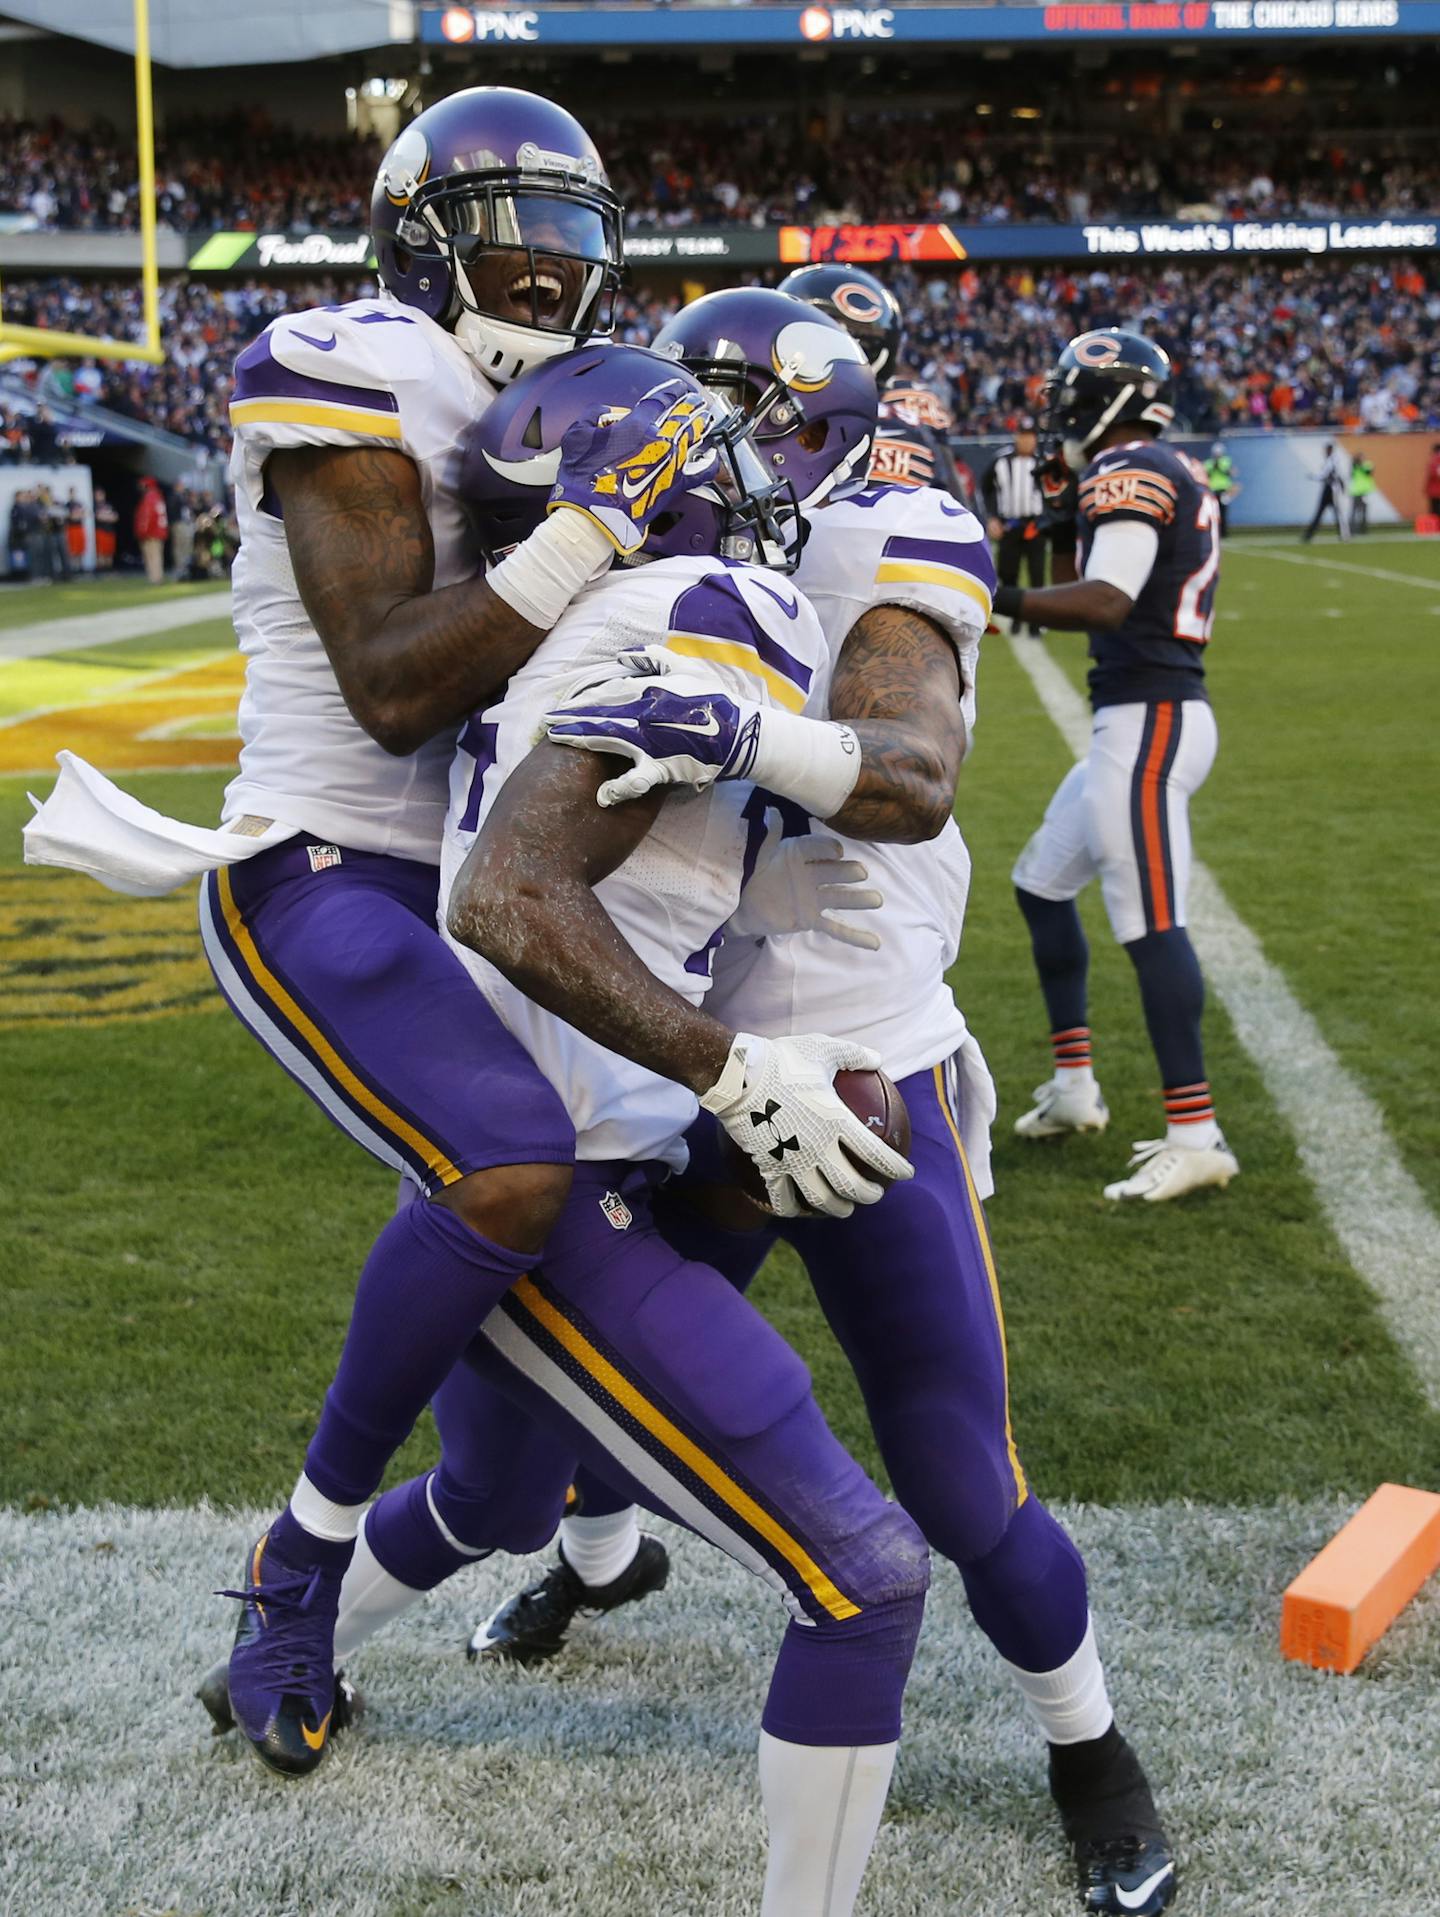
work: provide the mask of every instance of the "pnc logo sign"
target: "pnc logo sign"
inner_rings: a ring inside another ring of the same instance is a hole
[[[894,10],[816,6],[809,6],[802,11],[799,18],[799,29],[802,37],[811,42],[822,42],[832,38],[854,40],[889,39],[894,37]]]
[[[442,34],[449,41],[459,44],[475,41],[488,42],[533,42],[539,39],[539,17],[536,12],[525,10],[485,10],[451,6],[444,11],[441,23]]]

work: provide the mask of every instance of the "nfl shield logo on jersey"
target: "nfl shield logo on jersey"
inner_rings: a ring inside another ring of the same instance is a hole
[[[608,1222],[614,1230],[621,1231],[627,1229],[633,1221],[633,1214],[619,1193],[612,1190],[606,1192],[598,1202]]]
[[[319,845],[313,844],[308,847],[308,856],[311,872],[315,873],[342,864],[342,854],[340,848],[334,845]]]

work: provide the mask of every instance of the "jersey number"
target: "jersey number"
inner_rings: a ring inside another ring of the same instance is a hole
[[[1201,564],[1186,580],[1180,593],[1174,629],[1176,637],[1203,644],[1209,642],[1214,618],[1214,601],[1219,562],[1220,505],[1214,494],[1205,492],[1196,517],[1196,528],[1205,535],[1206,555]]]

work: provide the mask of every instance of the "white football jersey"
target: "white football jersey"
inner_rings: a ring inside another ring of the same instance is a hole
[[[708,558],[676,558],[609,573],[581,593],[494,706],[474,717],[462,732],[452,769],[441,865],[442,930],[445,901],[500,787],[533,747],[541,716],[580,669],[638,645],[662,643],[685,658],[687,686],[702,680],[724,695],[821,716],[828,687],[828,655],[818,618],[785,577]],[[702,792],[681,788],[668,793],[644,842],[595,889],[609,916],[652,973],[694,1004],[710,990],[712,961],[742,888],[751,786],[729,781]],[[535,1005],[476,953],[455,945],[491,1003],[560,1093],[576,1126],[580,1160],[662,1161],[679,1170],[687,1160],[683,1136],[699,1109],[689,1090],[616,1055]]]
[[[417,467],[434,543],[434,588],[441,589],[473,576],[481,564],[457,490],[463,436],[491,400],[494,391],[453,338],[429,318],[386,295],[279,317],[239,357],[230,412],[235,435],[231,466],[241,538],[232,576],[234,620],[247,672],[238,718],[242,744],[238,774],[225,795],[224,821],[247,814],[278,819],[343,846],[437,862],[454,734],[431,741],[407,758],[387,754],[348,711],[325,650],[299,598],[278,502],[266,484],[265,461],[275,449],[314,446],[393,448],[410,456]],[[365,560],[356,552],[357,585]]]
[[[943,1062],[964,1045],[967,1025],[943,976],[958,954],[970,877],[970,856],[953,819],[935,840],[915,846],[846,840],[827,826],[814,828],[841,838],[845,856],[861,861],[884,898],[883,910],[863,919],[883,940],[879,952],[856,949],[815,932],[763,940],[731,939],[718,960],[711,1009],[730,1026],[770,1037],[818,1031],[870,1045],[895,1079]],[[817,610],[832,667],[856,621],[875,605],[899,605],[922,612],[939,624],[955,645],[965,683],[961,704],[968,733],[975,723],[975,688],[980,640],[988,622],[995,575],[983,527],[970,511],[937,490],[873,486],[814,511],[796,583]]]

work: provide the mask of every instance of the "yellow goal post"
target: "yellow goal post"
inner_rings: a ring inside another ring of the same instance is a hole
[[[134,0],[136,113],[142,258],[141,280],[144,341],[118,340],[6,322],[0,304],[0,363],[22,357],[52,358],[76,357],[160,363],[165,359],[160,334],[156,220],[153,101],[149,32],[149,0]]]

